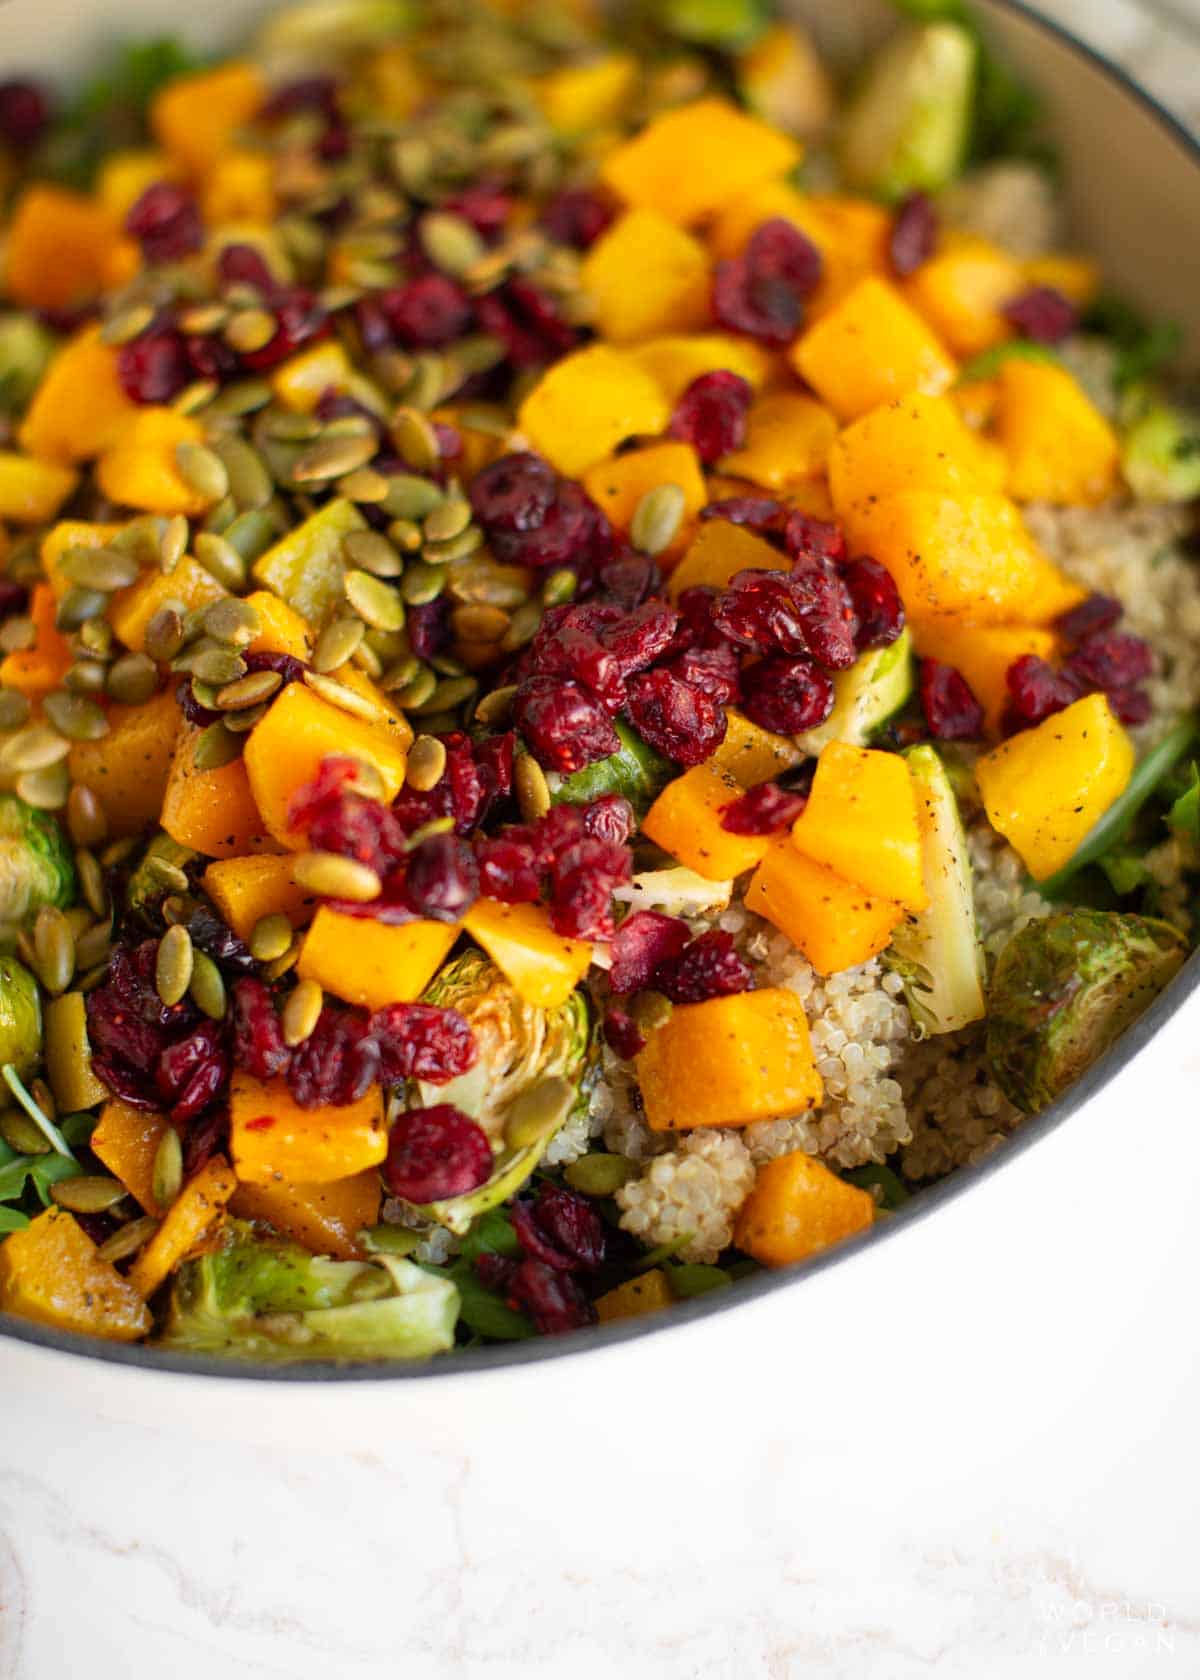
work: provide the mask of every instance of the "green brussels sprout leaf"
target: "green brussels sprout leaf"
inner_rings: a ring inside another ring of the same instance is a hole
[[[18,1081],[33,1074],[37,1067],[42,1050],[43,1032],[40,994],[34,975],[11,954],[0,954],[0,1062]]]
[[[887,41],[867,64],[860,84],[847,107],[843,123],[840,150],[842,167],[849,185],[895,203],[913,190],[939,191],[958,175],[965,158],[970,129],[978,50],[975,35],[956,21],[941,19],[903,29]]]
[[[76,891],[76,874],[72,851],[54,814],[31,807],[14,794],[0,794],[0,924],[20,925],[42,906],[66,907],[73,901]]]
[[[551,784],[554,803],[587,804],[607,794],[618,793],[627,798],[637,814],[642,817],[674,773],[674,768],[626,724],[619,722],[614,726],[621,743],[619,751]]]

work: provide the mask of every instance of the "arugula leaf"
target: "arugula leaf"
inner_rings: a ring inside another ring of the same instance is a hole
[[[842,1175],[846,1181],[862,1189],[880,1192],[879,1204],[882,1208],[890,1210],[898,1208],[910,1199],[910,1193],[893,1170],[881,1164],[869,1163],[846,1171]]]
[[[666,1270],[669,1286],[678,1299],[692,1298],[712,1291],[730,1286],[732,1280],[725,1270],[717,1266],[697,1263],[669,1265]]]
[[[1060,359],[1050,348],[1034,341],[1023,339],[1011,339],[982,351],[962,365],[960,369],[957,384],[962,385],[993,378],[1008,360],[1026,360],[1059,364]]]
[[[1162,320],[1153,321],[1126,299],[1114,293],[1102,292],[1092,303],[1084,314],[1082,324],[1085,330],[1108,339],[1115,348],[1114,383],[1119,391],[1154,376],[1176,356],[1183,331],[1177,322]]]
[[[1117,848],[1097,861],[1098,865],[1107,877],[1115,893],[1122,897],[1128,896],[1146,884],[1150,876],[1142,855],[1130,848]]]
[[[512,1309],[494,1292],[486,1287],[476,1273],[473,1261],[460,1259],[447,1273],[458,1289],[460,1298],[460,1323],[479,1335],[500,1341],[527,1339],[535,1334],[534,1326],[525,1315]]]
[[[482,1254],[489,1253],[508,1258],[521,1258],[521,1248],[509,1218],[501,1208],[495,1208],[482,1214],[475,1220],[462,1240],[460,1251],[461,1257],[473,1263]]]
[[[1185,791],[1174,801],[1166,815],[1167,826],[1180,838],[1200,847],[1200,768],[1194,760],[1190,766],[1190,781]]]
[[[16,1209],[0,1207],[0,1235],[7,1235],[13,1232],[28,1228],[31,1222],[28,1216]]]
[[[0,1167],[0,1203],[16,1202],[23,1196],[27,1188],[32,1188],[43,1206],[50,1206],[50,1186],[63,1179],[81,1175],[82,1169],[74,1161],[52,1153],[38,1156],[26,1156],[7,1151],[13,1157]]]

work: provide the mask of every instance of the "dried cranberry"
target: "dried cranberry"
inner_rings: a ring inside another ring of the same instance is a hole
[[[353,757],[329,754],[320,761],[313,781],[301,785],[291,797],[288,809],[288,822],[290,828],[308,828],[322,808],[353,791],[359,772],[359,762]]]
[[[481,1127],[449,1103],[409,1110],[400,1114],[391,1128],[386,1161],[381,1169],[385,1184],[393,1194],[420,1205],[469,1193],[487,1181],[492,1174],[493,1158],[491,1144]]]
[[[25,585],[8,578],[0,577],[0,621],[24,612],[28,604],[29,592]]]
[[[596,1312],[570,1274],[555,1269],[536,1259],[527,1258],[517,1264],[495,1255],[481,1255],[475,1264],[484,1282],[502,1290],[506,1303],[515,1310],[527,1312],[540,1334],[564,1333],[596,1322]]]
[[[845,559],[847,551],[843,532],[836,523],[821,520],[799,509],[794,509],[788,515],[783,532],[785,548],[794,561],[839,563]]]
[[[50,106],[47,94],[39,84],[23,79],[10,79],[0,84],[0,141],[15,151],[26,151],[38,142],[50,121]]]
[[[1040,343],[1054,345],[1062,341],[1077,329],[1079,322],[1078,310],[1074,304],[1060,292],[1050,286],[1035,286],[1012,300],[1004,309],[1005,318],[1024,338]]]
[[[117,363],[118,376],[125,394],[136,403],[156,405],[169,403],[191,381],[192,372],[185,341],[179,333],[168,327],[156,327],[124,345],[118,350]]]
[[[743,835],[756,836],[775,834],[789,829],[808,803],[806,795],[785,790],[772,782],[764,782],[722,808],[720,825],[729,832]]]
[[[531,826],[505,831],[511,835],[519,834],[535,845],[539,868],[549,870],[559,856],[583,838],[586,834],[582,809],[566,802],[555,805]]]
[[[482,821],[496,801],[505,798],[512,791],[516,740],[515,732],[509,730],[474,745],[475,766],[481,786],[481,802],[477,819]]]
[[[605,1227],[591,1203],[582,1195],[547,1181],[541,1185],[535,1201],[522,1198],[512,1202],[511,1213],[514,1230],[526,1255],[561,1271],[595,1271],[604,1263],[606,1249]]]
[[[472,225],[483,238],[490,241],[496,238],[502,233],[514,207],[512,197],[495,182],[479,181],[445,200],[442,207],[444,211],[458,216]]]
[[[203,247],[204,237],[199,208],[193,195],[177,184],[160,180],[148,187],[135,202],[127,214],[124,225],[125,232],[139,242],[146,262],[152,264],[177,262]]]
[[[727,704],[737,700],[740,693],[740,663],[736,649],[727,643],[717,648],[691,648],[674,658],[665,668],[686,685],[719,704]]]
[[[536,849],[530,842],[502,835],[492,838],[479,838],[475,843],[481,894],[502,902],[513,903],[533,903],[540,897],[540,871]]]
[[[223,339],[213,335],[208,336],[191,334],[185,337],[184,345],[190,369],[197,379],[222,383],[232,379],[239,369],[239,357]]]
[[[651,600],[646,602],[600,631],[600,639],[616,659],[622,676],[629,677],[648,666],[661,657],[673,643],[680,621],[680,614],[663,600]]]
[[[449,595],[443,595],[430,602],[407,606],[405,616],[405,627],[413,653],[422,660],[432,659],[448,645],[451,635],[450,617],[452,604]]]
[[[1082,688],[1068,673],[1056,671],[1048,662],[1035,655],[1024,655],[1008,668],[1006,675],[1009,704],[1006,721],[1012,728],[1019,729],[1033,726],[1068,706],[1081,696]]]
[[[629,550],[618,554],[601,564],[596,577],[597,587],[602,596],[624,610],[632,611],[661,590],[662,575],[657,563],[650,557]]]
[[[686,923],[679,918],[651,910],[642,910],[629,915],[617,929],[611,942],[610,984],[614,993],[621,995],[635,992],[650,986],[660,965],[680,954],[688,943],[690,935]]]
[[[858,621],[848,588],[837,571],[826,562],[798,559],[789,580],[793,596],[801,607],[807,651],[818,664],[830,671],[846,669],[854,663],[857,656],[856,636]]]
[[[555,931],[565,937],[589,940],[600,940],[610,937],[613,931],[612,894],[615,887],[629,881],[632,873],[631,854],[626,846],[585,835],[556,853],[550,868],[550,922]]]
[[[899,592],[891,575],[880,563],[869,557],[860,557],[841,566],[841,577],[849,593],[857,621],[856,646],[863,650],[889,645],[898,639],[904,628],[905,612]]]
[[[361,1099],[378,1077],[380,1062],[380,1046],[370,1031],[366,1017],[359,1011],[338,1010],[326,1005],[322,1010],[316,1026],[310,1037],[294,1049],[286,1077],[291,1094],[300,1107],[346,1106]]]
[[[721,325],[773,346],[784,347],[794,338],[803,320],[804,302],[819,282],[823,265],[819,251],[793,224],[780,217],[764,222],[753,235],[742,257],[717,263],[713,287],[713,311]]]
[[[115,1093],[136,1107],[158,1107],[158,1096],[153,1084],[153,1071],[163,1050],[178,1034],[188,1032],[197,1022],[198,1012],[188,999],[171,1007],[163,1004],[154,985],[158,941],[149,939],[134,947],[119,943],[113,950],[106,979],[87,994],[88,1034],[97,1074]]]
[[[1136,636],[1121,633],[1094,634],[1079,643],[1066,661],[1066,669],[1086,687],[1107,692],[1128,687],[1140,682],[1150,675],[1153,669],[1153,656],[1148,644]]]
[[[933,659],[923,659],[920,663],[920,695],[923,712],[931,735],[939,740],[978,739],[983,733],[984,716],[983,709],[962,674],[953,667]]]
[[[674,673],[661,669],[638,674],[630,684],[629,713],[636,729],[646,742],[665,756],[685,765],[695,765],[709,757],[724,740],[727,728],[726,716],[720,705],[699,689],[690,687]]]
[[[591,802],[583,811],[584,830],[589,836],[622,846],[628,841],[636,826],[636,820],[630,802],[618,793],[609,793]]]
[[[218,1150],[225,1146],[229,1129],[229,1114],[225,1105],[210,1105],[206,1112],[194,1119],[185,1130],[182,1165],[184,1178],[188,1179],[207,1163]]]
[[[274,122],[307,111],[314,111],[328,117],[337,112],[337,87],[332,77],[325,75],[313,75],[301,78],[295,78],[273,89],[267,97],[259,113],[263,121]]]
[[[224,970],[246,973],[256,966],[248,947],[218,915],[208,903],[199,900],[188,916],[186,925],[193,945],[210,957]]]
[[[489,533],[516,534],[537,531],[555,499],[557,479],[553,469],[541,458],[531,453],[519,453],[502,456],[477,474],[471,484],[469,494],[474,515]]]
[[[778,526],[785,512],[783,504],[771,498],[748,496],[722,498],[709,503],[701,510],[699,517],[703,521],[720,519],[749,528],[760,533],[772,532]]]
[[[380,294],[379,301],[396,336],[403,345],[412,348],[440,348],[462,336],[470,326],[472,310],[470,300],[460,285],[446,275],[432,273],[413,280],[403,287],[391,289]]]
[[[938,221],[936,209],[930,197],[925,192],[917,191],[908,195],[898,207],[894,216],[889,237],[889,257],[893,272],[902,278],[910,275],[932,255],[937,241]]]
[[[676,642],[681,651],[694,646],[708,649],[726,646],[713,621],[713,614],[721,593],[710,586],[699,585],[688,588],[680,594],[676,603],[680,616]]]
[[[234,1060],[236,1065],[258,1079],[267,1080],[285,1071],[291,1059],[291,1053],[284,1041],[281,1024],[267,987],[258,979],[244,978],[233,987],[232,1008]]]
[[[579,625],[569,622],[554,626],[544,623],[530,650],[530,664],[532,671],[540,675],[562,675],[570,678],[594,695],[608,713],[614,715],[625,707],[627,692],[620,661],[597,637]]]
[[[415,1003],[394,1003],[370,1015],[369,1029],[380,1050],[379,1079],[384,1084],[396,1084],[411,1078],[437,1084],[444,1084],[468,1071],[477,1061],[478,1048],[469,1022],[455,1009]]]
[[[1111,708],[1121,723],[1132,726],[1142,724],[1149,720],[1153,707],[1149,696],[1143,689],[1133,687],[1108,690],[1108,698]]]
[[[597,700],[576,681],[541,675],[532,677],[520,686],[514,704],[514,721],[532,753],[543,768],[569,774],[618,751],[620,743],[610,719]]]
[[[689,384],[677,402],[669,427],[670,436],[691,444],[704,464],[711,464],[742,446],[747,433],[747,417],[753,398],[753,389],[744,378],[728,370],[717,370],[699,376]]]
[[[772,654],[745,669],[742,674],[742,709],[749,718],[764,728],[783,734],[794,734],[816,728],[827,719],[833,707],[834,693],[831,678],[808,658]]]
[[[581,250],[587,250],[614,221],[616,210],[612,203],[592,189],[564,189],[548,204],[541,217],[541,225],[553,241]]]
[[[248,286],[255,288],[266,298],[272,297],[278,288],[278,284],[261,252],[252,244],[234,242],[223,247],[217,260],[218,276],[223,287]]]
[[[467,842],[454,834],[437,834],[423,840],[409,855],[405,881],[405,895],[411,908],[423,918],[450,923],[457,923],[478,897],[478,871],[474,855]]]
[[[627,1012],[611,1007],[604,1017],[603,1030],[605,1041],[621,1060],[631,1061],[645,1048],[646,1040],[637,1024]]]
[[[271,308],[277,324],[275,334],[264,347],[256,351],[243,354],[243,365],[255,371],[265,371],[274,367],[304,346],[318,341],[328,336],[331,329],[328,315],[312,293],[300,286],[284,290],[277,290],[271,300]]]
[[[519,370],[542,365],[569,351],[579,339],[578,331],[564,318],[555,299],[528,280],[513,279],[498,289],[477,300],[476,313],[480,330],[502,341],[505,348],[506,359],[512,368]]]
[[[1123,616],[1123,606],[1116,598],[1099,593],[1092,593],[1083,602],[1058,617],[1054,627],[1068,645],[1074,646],[1090,637],[1112,629]]]
[[[713,929],[695,938],[680,955],[660,967],[655,978],[656,987],[675,1004],[694,1003],[753,989],[754,977],[751,968],[736,951],[731,934],[723,930]]]
[[[725,596],[717,603],[713,614],[714,624],[729,641],[760,652],[808,653],[827,669],[841,669],[855,662],[854,631],[857,624],[848,592],[836,575],[816,565],[790,574],[752,570],[737,574]]]
[[[559,481],[550,506],[536,528],[519,535],[496,531],[490,532],[492,552],[502,561],[545,569],[569,566],[577,572],[585,572],[590,566],[608,558],[613,544],[613,534],[606,518],[580,486],[570,481]]]
[[[311,819],[309,841],[313,849],[331,852],[354,859],[384,876],[397,866],[406,852],[406,837],[403,827],[392,811],[378,802],[351,794],[344,794],[318,808]]]

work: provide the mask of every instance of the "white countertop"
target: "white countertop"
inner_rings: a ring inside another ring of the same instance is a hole
[[[1200,1064],[1200,1001],[1091,1108],[933,1218],[782,1297],[625,1349],[495,1379],[327,1390],[152,1379],[6,1346],[0,1354],[0,1680],[113,1680],[126,1676],[229,1680],[644,1680],[1006,1680],[1029,1672],[1100,1680],[1200,1674],[1200,1504],[1197,1472],[1200,1129],[1194,1099]],[[1056,0],[1045,8],[1110,47],[1194,122],[1200,122],[1200,56],[1126,0]],[[1198,19],[1199,0],[1161,0]]]

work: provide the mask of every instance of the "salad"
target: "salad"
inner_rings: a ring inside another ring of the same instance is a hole
[[[412,1359],[640,1315],[813,1255],[884,1220],[921,1187],[986,1154],[1079,1077],[1182,966],[1195,936],[1200,832],[1200,589],[1192,556],[1200,431],[1166,326],[1144,321],[1066,241],[1042,112],[953,4],[913,4],[865,62],[836,66],[756,0],[631,0],[603,25],[587,1],[308,0],[279,12],[238,58],[200,63],[166,40],[130,48],[74,95],[14,77],[0,100],[0,1310],[96,1337],[256,1359]]]

